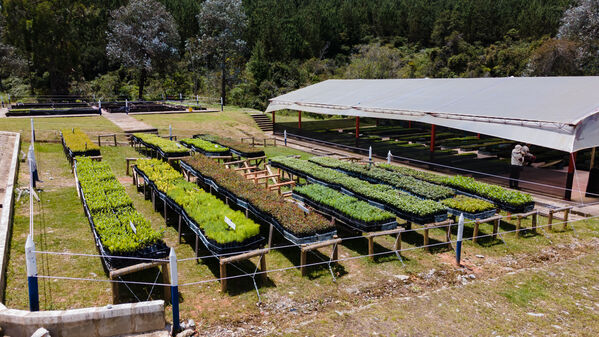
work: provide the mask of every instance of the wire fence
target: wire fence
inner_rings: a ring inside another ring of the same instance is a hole
[[[380,252],[327,260],[319,261],[300,265],[303,267],[312,267],[372,257],[395,254],[434,247],[456,244],[459,240],[449,240],[429,244],[398,249],[392,249]],[[178,284],[182,287],[247,277],[254,277],[258,275],[281,272],[299,268],[300,266],[291,266],[267,270],[262,270],[251,273],[242,272],[242,274],[223,277],[217,277],[209,279]],[[50,275],[38,275],[37,278],[56,279],[78,281],[107,282],[110,283],[126,283],[138,285],[157,286],[171,286],[171,284],[167,284],[155,282],[148,282],[102,279],[84,278]],[[501,236],[506,234],[523,232],[524,231],[530,231],[534,228],[523,228],[503,231],[495,233],[464,237],[461,241],[469,241],[473,239],[480,239],[495,236]],[[572,224],[582,221],[586,221],[599,218],[599,216],[594,216],[579,219],[564,221],[541,225],[534,227],[538,230],[543,230],[548,227]],[[38,254],[58,255],[65,256],[100,257],[107,257],[102,255],[64,252],[34,251]],[[200,259],[219,258],[228,255],[236,255],[249,251],[244,251],[227,254],[214,254],[188,258],[177,259],[177,262],[181,262]],[[300,248],[302,245],[294,244],[279,246],[269,247],[269,250],[275,251],[281,249],[295,247]],[[342,242],[357,239],[364,239],[364,236],[347,237],[340,238]],[[407,229],[400,234],[425,230],[427,228],[419,228],[415,229]],[[457,224],[449,224],[451,225],[435,226],[428,227],[428,229],[437,229],[452,226],[457,226]],[[169,262],[169,260],[136,258],[138,260],[150,261]],[[122,257],[114,256],[114,258],[124,258]],[[573,224],[571,226],[576,233]]]

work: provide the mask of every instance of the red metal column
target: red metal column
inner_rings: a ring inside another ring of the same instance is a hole
[[[480,133],[477,134],[477,139],[480,139],[481,137]]]
[[[408,121],[408,128],[410,128],[411,130],[412,126],[412,121]]]
[[[575,169],[576,152],[570,154],[570,158],[569,163],[567,177],[566,183],[565,200],[571,200],[573,182]]]
[[[274,128],[275,120],[275,111],[272,111],[272,120],[273,126]]]
[[[301,117],[302,113],[303,112],[299,111],[298,116],[298,128],[301,129]]]
[[[356,131],[355,129],[356,133],[355,138],[358,139],[359,137],[360,118],[359,116],[356,116]]]
[[[431,126],[431,131],[430,148],[430,152],[434,152],[435,142],[435,126],[433,123]]]

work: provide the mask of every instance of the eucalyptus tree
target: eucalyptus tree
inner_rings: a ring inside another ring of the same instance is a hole
[[[109,58],[127,67],[136,69],[139,73],[138,86],[139,84],[138,97],[142,99],[145,81],[150,73],[177,55],[177,47],[179,43],[179,36],[174,18],[161,3],[153,0],[131,0],[129,4],[111,12],[111,19],[108,25],[106,52]]]
[[[562,18],[557,38],[570,40],[579,44],[577,59],[580,68],[587,74],[599,74],[599,1],[595,0],[580,0],[577,5],[566,10]]]
[[[221,72],[221,96],[224,102],[226,95],[227,65],[231,63],[246,47],[246,43],[242,38],[247,25],[247,19],[242,4],[242,0],[206,0],[202,4],[199,14],[197,16],[200,34],[198,38],[198,52],[207,60],[217,64],[220,68]]]

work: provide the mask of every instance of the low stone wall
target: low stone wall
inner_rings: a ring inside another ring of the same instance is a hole
[[[4,330],[4,334],[12,336],[31,336],[38,328],[43,327],[48,330],[53,337],[82,336],[90,337],[113,336],[159,330],[165,328],[164,307],[164,301],[158,300],[137,303],[123,304],[101,307],[96,307],[58,311],[45,311],[33,312],[21,310],[9,309],[0,303],[0,325]]]
[[[4,200],[2,200],[2,207],[0,210],[0,302],[4,301],[4,293],[6,282],[6,268],[8,263],[7,259],[12,229],[13,210],[14,200],[14,189],[16,186],[18,172],[20,141],[20,134],[0,131],[0,134],[14,136],[15,140],[13,148],[10,149],[11,159],[9,171],[7,177],[0,177],[0,179],[4,178],[7,179],[4,196]]]

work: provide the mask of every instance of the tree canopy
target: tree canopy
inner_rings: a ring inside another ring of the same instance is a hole
[[[318,0],[290,1],[268,0],[154,0],[114,0],[103,2],[84,0],[1,0],[1,13],[4,29],[0,41],[25,63],[25,74],[0,73],[4,90],[21,92],[24,85],[39,94],[72,92],[130,98],[142,91],[148,99],[167,94],[198,94],[224,97],[237,104],[262,108],[270,97],[295,88],[329,78],[446,77],[568,75],[599,74],[598,4],[596,0],[451,0],[439,1],[417,0]]]

